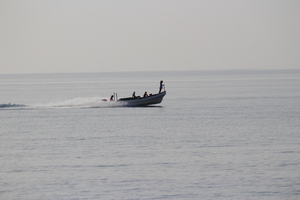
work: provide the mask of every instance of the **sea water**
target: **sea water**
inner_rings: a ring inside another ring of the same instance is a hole
[[[47,200],[70,199],[233,199],[300,199],[300,70],[283,70],[271,71],[253,70],[235,71],[226,71],[139,72],[113,73],[40,74],[0,75],[0,199]],[[119,98],[131,96],[133,91],[140,96],[146,91],[153,94],[158,92],[160,79],[164,81],[167,94],[161,104],[147,107],[124,107],[116,102],[106,101],[114,92]]]

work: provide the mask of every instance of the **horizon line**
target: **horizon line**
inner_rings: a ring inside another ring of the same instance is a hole
[[[48,74],[82,74],[101,73],[147,73],[172,72],[199,72],[204,71],[202,72],[208,71],[206,72],[213,71],[300,71],[300,69],[295,68],[281,69],[252,69],[248,68],[250,69],[202,69],[182,70],[148,70],[140,71],[136,70],[122,71],[85,71],[65,72],[35,72],[15,73],[1,73],[0,71],[0,75],[29,75]]]

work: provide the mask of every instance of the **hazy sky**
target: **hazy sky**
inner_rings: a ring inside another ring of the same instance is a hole
[[[164,70],[203,70],[226,69],[300,69],[300,0],[105,0],[0,0],[0,73],[31,73],[78,72],[135,71]]]

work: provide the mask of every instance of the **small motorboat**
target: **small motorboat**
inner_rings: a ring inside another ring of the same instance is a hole
[[[163,92],[155,94],[150,94],[149,96],[145,97],[134,97],[122,98],[117,101],[120,102],[125,103],[125,106],[146,106],[156,104],[158,104],[162,102],[163,98],[166,94],[166,93],[165,89]]]

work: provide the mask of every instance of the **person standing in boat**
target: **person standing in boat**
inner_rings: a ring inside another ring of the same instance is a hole
[[[111,95],[110,100],[111,101],[115,100],[114,99],[114,95]]]
[[[135,90],[132,95],[133,98],[136,98],[135,94]]]
[[[160,94],[164,86],[163,81],[162,79],[160,82],[159,92]]]

